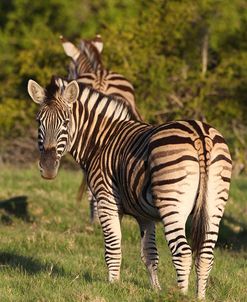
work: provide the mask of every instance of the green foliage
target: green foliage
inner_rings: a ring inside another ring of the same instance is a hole
[[[30,121],[33,122],[33,117],[34,107],[31,103],[29,107],[28,107],[25,100],[18,100],[18,106],[18,110],[16,110],[16,103],[17,101],[12,99],[7,99],[0,103],[0,119],[1,123],[0,132],[0,137],[7,138],[7,135],[12,132],[12,136],[17,136],[26,134],[25,130],[29,127],[30,127]]]
[[[235,162],[242,166],[246,165],[247,155],[244,142],[246,138],[247,128],[246,118],[247,110],[246,102],[247,86],[247,19],[246,0],[220,1],[206,0],[194,1],[190,0],[178,1],[155,0],[149,1],[111,0],[97,1],[56,0],[44,1],[16,0],[0,1],[0,55],[0,96],[1,112],[9,110],[8,99],[15,104],[11,110],[16,111],[10,114],[12,121],[7,122],[1,113],[0,120],[1,133],[5,132],[5,137],[16,133],[11,130],[19,111],[20,100],[26,100],[26,108],[30,109],[30,101],[26,91],[27,80],[32,77],[45,86],[52,74],[66,76],[68,61],[64,53],[59,40],[60,33],[74,41],[80,38],[89,38],[98,33],[102,35],[104,43],[103,62],[106,67],[124,75],[133,83],[136,90],[136,99],[137,105],[146,121],[154,123],[175,119],[203,119],[219,129],[229,142]],[[25,120],[30,120],[29,110]]]
[[[41,301],[60,302],[102,301],[141,302],[146,301],[189,302],[195,301],[195,270],[191,271],[189,295],[185,296],[180,295],[176,287],[176,276],[161,224],[157,224],[157,244],[160,257],[158,274],[162,288],[161,292],[157,293],[150,288],[148,276],[140,257],[140,236],[137,224],[133,218],[124,217],[122,223],[122,239],[123,259],[121,275],[121,281],[116,284],[108,284],[107,279],[107,270],[104,259],[103,235],[99,225],[90,226],[89,221],[89,205],[86,199],[80,204],[76,204],[76,193],[81,177],[81,171],[72,172],[61,169],[55,181],[46,181],[41,178],[37,167],[23,169],[1,166],[0,173],[0,232],[1,240],[0,263],[1,267],[0,274],[0,300],[6,302]],[[209,280],[207,295],[208,301],[220,302],[247,301],[246,282],[247,267],[246,260],[247,237],[246,214],[247,207],[246,203],[247,185],[246,178],[241,178],[234,181],[231,188],[230,199],[226,207],[225,216],[221,224],[218,246],[215,251],[215,262]]]

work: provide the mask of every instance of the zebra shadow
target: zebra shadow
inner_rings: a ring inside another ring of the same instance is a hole
[[[247,250],[247,224],[242,221],[238,221],[233,217],[229,215],[224,215],[220,223],[218,241],[217,239],[216,247],[223,249],[227,248],[233,251],[238,252],[242,250]],[[192,219],[191,215],[190,215],[186,224],[186,230],[187,238],[189,238],[190,246],[191,244],[191,235],[192,223]]]
[[[88,283],[102,282],[107,281],[103,278],[100,278],[96,273],[92,271],[86,270],[87,271],[82,271],[81,274],[82,279],[83,279]]]
[[[218,242],[217,243],[218,247],[223,248],[228,248],[234,251],[247,250],[247,224],[242,221],[237,220],[233,217],[229,215],[224,215],[220,226]]]
[[[15,217],[21,219],[26,222],[32,222],[33,220],[29,214],[28,209],[28,205],[27,196],[17,196],[12,198],[5,200],[0,201],[0,209],[2,213],[1,214],[1,219],[2,223],[7,224],[11,224],[12,222],[12,217]]]
[[[44,264],[37,260],[32,257],[25,256],[14,253],[6,252],[1,252],[0,255],[0,266],[3,270],[3,268],[9,269],[7,268],[15,269],[24,273],[24,274],[33,275],[45,272],[50,276],[63,276],[67,275],[64,270],[64,269],[58,266],[48,262]]]

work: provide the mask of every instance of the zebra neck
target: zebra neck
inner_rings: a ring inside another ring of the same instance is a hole
[[[91,62],[91,65],[94,73],[97,74],[98,72],[102,72],[104,69],[102,63],[100,61],[94,60],[96,61]]]
[[[103,64],[102,66],[100,55],[93,49],[95,48],[90,49],[90,47],[85,45],[85,48],[82,47],[82,54],[81,54],[84,61],[84,66],[87,65],[89,66],[88,70],[82,70],[82,72],[87,73],[91,72],[95,73],[99,70],[102,70],[103,68]],[[83,64],[79,64],[82,66],[83,66]]]
[[[102,70],[103,68],[99,54],[94,51],[88,51],[86,52],[87,58],[92,68],[93,72],[97,73],[97,70]]]
[[[96,76],[99,80],[102,76],[102,74],[104,70],[99,62],[90,62],[86,57],[85,60],[84,64],[76,65],[72,66],[72,70],[71,74],[73,71],[73,67],[75,70],[75,76],[71,78],[75,79],[80,80],[80,78],[84,78],[86,74],[87,76],[89,75],[94,78]]]
[[[105,145],[116,136],[116,130],[124,124],[132,119],[132,113],[128,107],[123,102],[97,92],[93,89],[80,85],[81,94],[78,101],[74,104],[73,111],[73,131],[71,148],[70,152],[76,161],[86,168]]]

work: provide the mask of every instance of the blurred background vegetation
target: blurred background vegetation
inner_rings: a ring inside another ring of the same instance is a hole
[[[235,164],[234,170],[236,174],[247,172],[247,152],[245,144],[247,135],[247,2],[243,0],[200,0],[196,1],[190,0],[144,0],[135,1],[127,0],[45,0],[41,1],[21,0],[0,0],[0,161],[7,162],[19,161],[27,162],[33,159],[31,148],[36,149],[35,138],[36,134],[35,113],[37,109],[28,96],[26,89],[28,79],[32,78],[43,85],[47,84],[51,75],[67,76],[68,59],[64,53],[59,38],[60,33],[75,43],[81,38],[90,38],[100,33],[104,42],[103,60],[105,67],[125,75],[135,86],[137,106],[145,120],[152,123],[158,123],[176,119],[198,119],[206,121],[222,132],[230,146]]]

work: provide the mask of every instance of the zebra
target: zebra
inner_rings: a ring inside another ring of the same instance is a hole
[[[28,81],[28,92],[33,101],[41,106],[37,115],[38,124],[38,140],[40,151],[40,173],[43,178],[52,179],[56,177],[62,156],[68,151],[85,171],[89,187],[97,201],[98,213],[104,236],[105,256],[110,282],[119,281],[121,260],[121,231],[120,222],[124,214],[133,216],[138,221],[141,237],[141,258],[146,266],[153,289],[160,289],[157,271],[159,259],[155,241],[155,221],[162,221],[166,238],[177,274],[177,284],[183,294],[188,291],[189,275],[192,264],[192,255],[194,255],[197,278],[197,297],[204,300],[207,280],[214,261],[214,249],[218,235],[219,225],[229,193],[232,166],[232,162],[228,147],[222,135],[214,128],[202,122],[194,120],[175,121],[155,126],[135,120],[131,111],[125,103],[103,94],[74,80],[68,83],[60,78],[52,78],[46,90],[33,80]],[[187,242],[185,230],[186,219],[192,213],[192,248]]]
[[[101,61],[101,53],[103,49],[103,42],[101,36],[97,34],[94,38],[87,40],[82,38],[80,41],[79,47],[77,47],[71,42],[61,35],[60,38],[62,45],[66,55],[70,57],[72,60],[69,66],[69,72],[68,79],[71,80],[80,78],[86,73],[95,73],[99,69],[104,69]]]
[[[82,39],[80,42],[79,48],[62,36],[60,36],[61,41],[65,52],[72,60],[69,71],[68,79],[86,84],[103,93],[109,95],[113,95],[120,98],[130,106],[134,114],[138,120],[142,120],[142,118],[136,107],[135,100],[134,87],[123,75],[104,68],[101,58],[101,53],[103,49],[103,42],[100,35],[96,35],[95,38],[88,40]]]
[[[79,82],[86,84],[106,94],[117,96],[124,100],[131,108],[137,120],[143,120],[137,109],[135,103],[134,89],[131,83],[123,76],[104,68],[101,58],[101,53],[103,49],[103,42],[100,35],[97,35],[93,38],[88,40],[82,39],[80,41],[79,48],[62,36],[60,38],[66,55],[70,57],[72,61],[69,67],[69,71],[68,80],[76,79]],[[97,216],[97,207],[96,202],[93,198],[89,189],[88,191],[90,210],[90,220],[92,224]],[[77,194],[77,201],[80,201],[85,190],[85,183],[83,178]]]

